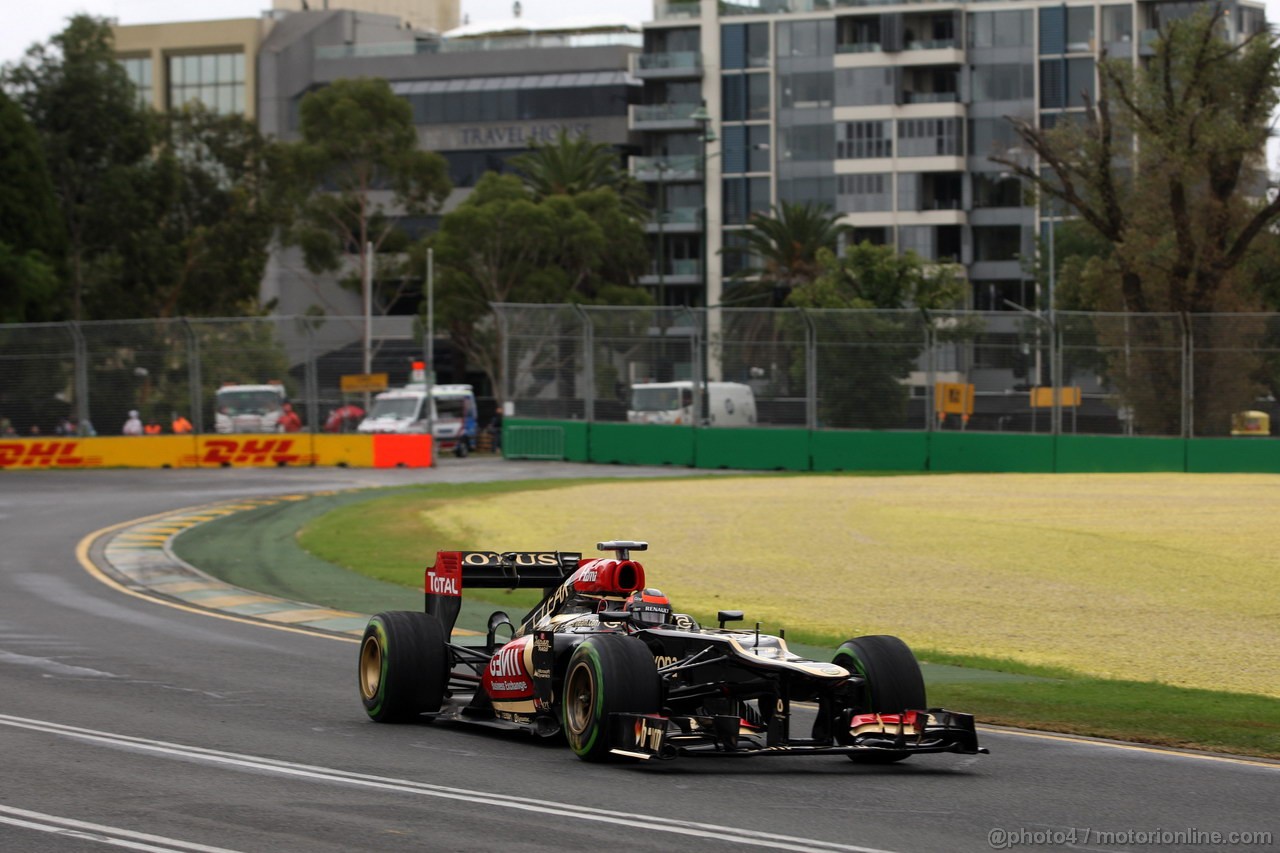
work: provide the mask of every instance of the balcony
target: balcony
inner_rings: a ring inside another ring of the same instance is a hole
[[[696,19],[701,16],[701,5],[700,0],[657,0],[654,5],[655,20],[661,21],[668,20],[679,20]]]
[[[643,53],[635,56],[633,71],[636,77],[644,79],[673,78],[697,78],[702,76],[703,71],[701,53],[692,51],[664,53]]]
[[[677,259],[669,262],[663,271],[663,283],[667,285],[690,284],[701,284],[701,265],[697,259]],[[639,278],[639,283],[643,285],[655,285],[659,283],[658,267],[655,262],[646,273]]]
[[[660,230],[665,234],[690,233],[700,231],[700,207],[678,207],[663,211],[644,226],[649,233],[656,233]],[[691,260],[687,263],[697,263]]]
[[[698,103],[676,103],[674,104],[634,105],[630,106],[630,124],[632,129],[639,130],[697,130],[701,126],[691,116],[702,106]]]
[[[630,161],[632,175],[639,181],[648,182],[665,181],[667,182],[701,180],[700,155],[675,155],[663,157],[632,157]]]

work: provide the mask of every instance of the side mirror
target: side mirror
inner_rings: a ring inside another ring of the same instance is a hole
[[[742,621],[744,618],[744,612],[740,610],[722,610],[718,612],[717,617],[720,629],[725,629],[725,622],[734,621]]]
[[[502,611],[496,611],[490,615],[488,620],[486,638],[486,649],[489,654],[492,654],[495,648],[497,631],[504,625],[509,629],[510,633],[509,637],[514,634],[515,628],[508,615]]]

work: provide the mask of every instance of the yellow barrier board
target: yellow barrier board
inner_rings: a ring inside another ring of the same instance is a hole
[[[372,373],[370,374],[356,374],[344,375],[340,377],[341,389],[343,393],[381,392],[387,390],[388,384],[388,373]]]
[[[1031,389],[1031,407],[1036,408],[1048,408],[1054,405],[1054,392],[1058,391],[1059,405],[1063,407],[1076,407],[1080,405],[1082,397],[1080,387],[1076,386],[1053,387],[1049,386],[1036,386]]]
[[[936,383],[935,392],[935,410],[939,415],[958,414],[965,416],[972,415],[974,408],[974,385],[966,383]]]
[[[193,436],[130,436],[126,437],[53,437],[46,439],[12,439],[0,441],[0,469],[83,468],[136,467],[143,468],[161,468],[194,467],[196,440]]]
[[[366,468],[374,466],[373,440],[375,436],[364,434],[314,435],[313,442],[313,451],[316,466],[342,466]]]

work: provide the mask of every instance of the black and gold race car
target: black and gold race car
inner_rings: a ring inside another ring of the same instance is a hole
[[[643,541],[608,541],[596,545],[616,557],[587,559],[577,552],[441,551],[424,575],[425,612],[393,611],[372,616],[362,639],[358,663],[359,690],[367,714],[378,723],[441,719],[529,731],[540,736],[564,735],[573,751],[584,760],[837,754],[864,761],[895,761],[921,752],[980,753],[972,715],[928,707],[920,668],[910,649],[895,636],[863,636],[843,642],[830,662],[806,659],[789,651],[785,638],[726,626],[743,619],[742,611],[719,611],[717,628],[704,628],[688,615],[675,613],[660,591],[646,587],[644,569],[630,554],[648,547]],[[542,587],[545,598],[517,624],[501,611],[491,614],[483,646],[450,642],[465,588]]]

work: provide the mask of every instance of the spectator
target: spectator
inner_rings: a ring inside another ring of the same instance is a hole
[[[300,431],[302,427],[300,418],[293,408],[291,404],[286,402],[282,406],[282,413],[279,419],[279,426],[282,431],[288,433],[294,433]]]
[[[89,437],[96,436],[96,432],[93,427],[92,423],[87,419],[81,423],[74,415],[69,419],[73,431],[69,434],[85,437]]]
[[[174,434],[189,434],[193,432],[193,426],[190,421],[180,414],[175,412],[172,416],[172,420],[171,427]]]
[[[60,421],[55,429],[55,433],[60,436],[67,436],[76,435],[75,427],[72,421],[69,417],[63,417]]]
[[[128,414],[129,416],[122,428],[122,435],[139,436],[144,434],[143,429],[143,425],[141,421],[137,410],[130,410]]]
[[[10,437],[18,434],[11,421],[8,417],[0,417],[0,436]]]
[[[349,432],[357,426],[364,416],[364,411],[360,406],[353,404],[347,404],[331,411],[324,428],[326,432],[338,433]]]
[[[158,435],[162,434],[162,426],[157,422],[153,420],[145,424],[144,431],[145,435]]]
[[[35,436],[40,436],[42,432],[38,424],[33,423],[29,430],[29,435],[34,437]]]

